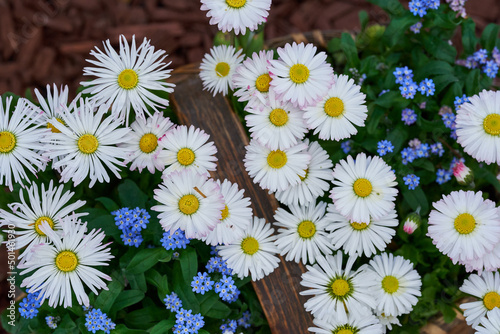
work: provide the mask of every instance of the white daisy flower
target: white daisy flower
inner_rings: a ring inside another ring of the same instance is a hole
[[[487,334],[496,333],[500,332],[500,309],[496,308],[492,309],[492,310],[487,312],[487,316],[481,318],[479,325],[476,328],[477,332],[475,333],[480,334]]]
[[[233,77],[233,83],[236,90],[233,95],[239,97],[238,101],[242,102],[249,101],[245,109],[252,108],[260,109],[265,105],[269,90],[271,78],[268,69],[268,61],[273,59],[274,52],[261,50],[258,54],[254,52],[251,58],[247,58],[241,65],[236,68],[236,72]]]
[[[500,306],[500,274],[497,272],[494,273],[490,272],[483,272],[482,275],[472,274],[464,281],[464,283],[459,290],[480,299],[481,300],[462,304],[459,307],[464,310],[465,321],[474,328],[476,328],[480,322],[482,318],[486,315],[488,311],[495,309],[499,310]]]
[[[384,334],[388,331],[386,330],[392,330],[392,326],[394,325],[401,326],[401,324],[399,320],[396,316],[386,315],[385,313],[381,312],[376,312],[376,315],[382,326],[382,330],[381,333]]]
[[[47,189],[43,183],[41,186],[41,193],[38,187],[34,182],[27,190],[28,199],[29,205],[24,198],[24,193],[22,188],[19,193],[21,203],[13,203],[8,205],[12,213],[0,209],[0,225],[6,226],[13,223],[16,227],[16,249],[27,247],[24,252],[19,255],[19,259],[29,256],[32,248],[40,244],[45,244],[50,243],[50,240],[40,227],[42,222],[46,222],[50,228],[58,233],[62,229],[61,220],[71,213],[73,217],[77,218],[88,214],[89,213],[80,213],[76,214],[73,212],[84,205],[85,201],[79,200],[71,204],[68,203],[75,192],[67,191],[63,194],[63,184],[56,188],[51,180]]]
[[[465,103],[457,110],[456,125],[457,142],[462,145],[464,151],[479,161],[483,161],[489,164],[495,162],[500,165],[500,91],[489,91],[483,90],[482,92],[469,98],[470,102]]]
[[[217,248],[219,254],[227,264],[240,279],[250,275],[253,281],[259,280],[273,272],[279,265],[280,259],[276,255],[279,251],[274,244],[276,237],[273,229],[270,224],[266,223],[265,219],[254,217],[249,227],[243,236],[235,240],[232,244],[219,246]]]
[[[245,34],[247,28],[251,31],[256,30],[259,24],[265,22],[267,17],[268,17],[271,4],[271,0],[201,0],[201,10],[208,11],[206,16],[210,18],[210,24],[213,25],[217,24],[219,30],[225,33],[226,32],[233,30],[236,35],[240,34]]]
[[[293,205],[289,207],[291,213],[282,208],[277,209],[274,216],[275,221],[274,226],[283,227],[278,230],[278,235],[275,243],[279,250],[281,255],[286,255],[286,260],[312,264],[316,262],[317,257],[324,256],[321,254],[331,254],[332,247],[328,239],[328,234],[324,231],[327,224],[325,217],[326,202],[320,202],[316,205],[312,203],[307,206],[297,206]]]
[[[303,119],[301,110],[294,106],[288,102],[282,102],[276,98],[273,90],[270,90],[267,99],[266,105],[263,106],[262,110],[258,108],[246,108],[249,114],[245,117],[246,123],[252,138],[256,139],[263,145],[272,150],[281,150],[289,148],[297,144],[299,140],[303,139],[308,130]]]
[[[53,168],[62,168],[61,181],[66,182],[73,180],[75,187],[88,177],[90,178],[90,189],[96,181],[110,183],[110,178],[104,164],[117,178],[121,178],[117,165],[124,166],[123,160],[127,157],[127,150],[115,146],[126,141],[126,137],[130,130],[129,128],[119,128],[120,122],[111,116],[105,117],[108,109],[107,105],[101,105],[97,108],[93,101],[80,99],[79,106],[75,107],[75,112],[63,111],[63,119],[66,125],[61,124],[55,120],[51,122],[61,133],[51,133],[49,137],[50,143],[47,148],[47,156],[52,159],[59,158],[53,164]]]
[[[325,52],[316,53],[317,49],[313,44],[307,44],[301,43],[297,45],[295,42],[291,45],[287,43],[284,48],[278,48],[279,60],[269,60],[269,72],[272,79],[270,84],[272,89],[285,101],[289,101],[293,104],[298,106],[302,109],[308,105],[315,104],[319,99],[325,95],[333,83],[333,70],[326,60],[327,56]]]
[[[312,288],[299,293],[302,295],[314,295],[304,305],[307,311],[312,313],[314,317],[326,321],[341,317],[345,317],[347,313],[355,317],[365,317],[365,308],[376,308],[376,303],[370,292],[370,282],[373,278],[373,273],[362,270],[358,270],[352,273],[352,266],[357,257],[349,257],[345,269],[342,269],[342,263],[343,253],[339,250],[335,256],[329,255],[317,258],[317,264],[311,266],[307,265],[307,270],[302,276],[301,286]]]
[[[225,205],[222,214],[221,222],[210,232],[202,240],[211,245],[224,244],[229,244],[243,236],[251,222],[252,218],[252,211],[250,199],[246,197],[243,197],[244,189],[238,190],[238,184],[232,183],[226,179],[222,183],[218,180],[216,181],[220,188],[221,193],[223,197]]]
[[[163,137],[159,138],[159,145],[164,149],[160,152],[159,157],[160,161],[169,166],[163,172],[163,178],[168,177],[173,171],[186,169],[195,171],[200,174],[208,173],[208,171],[215,171],[217,166],[216,164],[217,158],[215,155],[218,150],[212,141],[208,142],[210,136],[202,130],[191,125],[189,128],[185,125],[181,125],[167,132]]]
[[[306,177],[306,170],[312,156],[305,152],[307,145],[302,143],[285,150],[271,150],[260,144],[255,140],[251,140],[250,144],[246,148],[246,153],[244,161],[245,167],[254,183],[258,183],[263,189],[268,189],[272,192],[277,191],[284,191],[289,187],[300,183],[300,178]]]
[[[311,202],[315,201],[318,197],[323,196],[325,192],[329,190],[331,181],[333,180],[332,168],[333,164],[329,157],[328,153],[324,150],[318,142],[311,142],[307,139],[303,142],[308,145],[307,152],[311,157],[311,161],[307,167],[305,176],[300,178],[300,182],[298,184],[291,186],[284,191],[277,191],[275,194],[276,199],[287,206],[300,204],[301,205],[306,205]]]
[[[97,51],[91,50],[90,55],[98,59],[86,61],[98,67],[85,67],[83,74],[98,77],[90,81],[84,81],[79,84],[85,87],[82,94],[93,94],[92,98],[98,105],[105,103],[112,106],[111,110],[113,115],[121,120],[125,120],[128,127],[130,109],[133,109],[138,117],[144,118],[144,112],[151,116],[148,107],[156,111],[169,105],[168,100],[153,93],[152,91],[160,91],[171,93],[175,85],[165,81],[170,75],[171,69],[165,69],[170,63],[163,62],[167,55],[164,50],[156,50],[150,45],[150,41],[145,38],[140,46],[136,47],[135,35],[130,45],[122,34],[119,39],[119,54],[114,50],[109,40],[103,42],[104,52],[96,47]]]
[[[464,262],[472,261],[482,257],[493,249],[500,242],[500,216],[494,202],[490,200],[484,200],[482,197],[482,192],[464,191],[453,191],[448,195],[443,197],[440,201],[433,203],[434,208],[430,213],[428,221],[429,226],[427,235],[431,238],[438,249],[446,255],[448,255],[455,264],[459,261]]]
[[[39,123],[44,126],[45,126],[55,133],[61,132],[49,122],[55,118],[59,123],[65,124],[63,118],[62,111],[68,109],[68,86],[61,86],[59,90],[55,84],[53,84],[53,90],[52,94],[50,85],[46,85],[47,95],[47,101],[43,96],[38,89],[34,90],[41,108],[43,111],[43,116],[39,119]],[[73,102],[70,103],[69,108],[70,109],[74,108]],[[36,107],[35,104],[31,106]]]
[[[233,76],[236,72],[236,69],[243,60],[242,49],[236,51],[233,46],[222,45],[218,46],[214,46],[210,51],[210,54],[206,53],[200,66],[200,77],[203,83],[203,89],[207,90],[215,96],[217,93],[221,92],[224,96],[228,94],[228,89],[233,90]]]
[[[138,169],[140,173],[146,167],[151,174],[156,170],[163,171],[165,167],[164,161],[158,157],[164,148],[158,144],[158,140],[165,135],[170,128],[174,125],[169,118],[165,118],[161,112],[157,112],[151,117],[146,119],[138,118],[130,126],[132,130],[127,137],[127,140],[123,144],[117,145],[130,152],[125,163],[132,162],[130,170]]]
[[[371,157],[367,157],[363,152],[357,155],[355,160],[349,155],[346,160],[341,160],[335,167],[333,173],[334,179],[330,197],[332,198],[336,209],[345,217],[355,222],[369,224],[371,219],[380,219],[395,207],[394,201],[398,191],[395,187],[397,184],[395,175],[390,166],[386,164],[384,160],[377,156]]]
[[[477,271],[479,275],[484,271],[497,271],[500,267],[500,242],[489,252],[485,253],[482,257],[473,259],[469,261],[458,261],[459,264],[464,265],[467,272]]]
[[[364,254],[366,257],[370,257],[378,251],[384,251],[396,233],[395,227],[399,224],[396,212],[393,208],[385,215],[378,219],[371,219],[369,223],[360,223],[347,219],[336,210],[334,204],[328,204],[326,219],[328,223],[326,230],[332,232],[328,235],[335,250],[341,248],[351,256],[360,256]]]
[[[400,256],[393,256],[393,254],[382,253],[376,256],[370,261],[369,270],[373,270],[372,286],[371,290],[372,294],[377,302],[377,311],[383,312],[386,316],[401,316],[399,315],[410,313],[418,301],[417,297],[421,296],[421,286],[422,284],[420,276],[417,271],[413,269],[413,264],[409,261]]]
[[[200,174],[191,170],[173,171],[168,177],[164,178],[163,183],[159,185],[159,189],[154,189],[154,197],[160,204],[152,207],[153,210],[161,213],[158,216],[160,223],[164,229],[172,234],[179,228],[184,231],[187,238],[203,238],[219,224],[222,217],[222,211],[225,207],[223,198],[218,185],[214,180],[208,178],[208,174]]]
[[[303,116],[309,128],[314,130],[314,134],[319,134],[319,138],[325,140],[334,140],[338,141],[343,139],[348,138],[357,133],[356,126],[363,126],[367,116],[368,110],[365,104],[365,94],[360,92],[360,86],[355,84],[353,79],[349,79],[348,75],[334,75],[334,84],[323,98],[316,104],[307,107]]]
[[[370,309],[366,308],[365,307],[366,313],[360,318],[352,316],[351,314],[347,315],[342,314],[337,318],[326,321],[315,318],[312,322],[318,327],[312,327],[308,328],[309,332],[324,334],[333,334],[331,333],[340,334],[380,334],[382,330],[382,327],[378,319],[372,314]]]
[[[0,185],[8,186],[11,191],[13,190],[13,184],[23,184],[23,180],[29,180],[25,168],[36,175],[37,170],[44,170],[47,160],[37,152],[46,150],[41,141],[50,133],[50,130],[42,128],[38,119],[43,116],[35,109],[28,106],[27,100],[23,98],[19,99],[10,117],[10,112],[12,97],[8,97],[3,101],[0,96]]]
[[[101,244],[106,234],[94,229],[86,235],[87,223],[83,223],[74,217],[69,216],[62,222],[63,238],[53,231],[47,222],[43,222],[40,226],[41,231],[51,240],[53,244],[44,244],[37,246],[36,250],[30,259],[17,267],[24,269],[20,274],[33,273],[22,281],[21,287],[26,287],[32,292],[40,291],[42,298],[41,303],[48,298],[50,307],[61,305],[66,308],[72,306],[72,299],[73,291],[79,304],[89,307],[89,298],[84,289],[85,283],[96,296],[99,288],[107,290],[107,286],[103,279],[110,281],[111,277],[93,267],[100,266],[106,266],[114,256],[110,254],[110,248],[105,248],[110,244]]]

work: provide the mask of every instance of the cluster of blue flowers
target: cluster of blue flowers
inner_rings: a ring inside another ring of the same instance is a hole
[[[424,158],[429,157],[431,153],[438,156],[442,156],[445,152],[441,143],[436,143],[430,145],[426,143],[417,143],[417,145],[411,146],[405,148],[401,151],[402,163],[406,165],[413,162],[416,158]]]
[[[112,322],[110,318],[107,317],[106,313],[104,313],[99,309],[91,309],[86,315],[86,320],[85,325],[88,331],[95,333],[100,330],[101,330],[108,334],[116,327],[116,324]]]
[[[173,292],[169,295],[166,295],[166,297],[164,300],[164,302],[166,306],[166,308],[172,312],[178,312],[182,306],[182,302],[178,296],[175,292]]]
[[[414,110],[407,108],[402,110],[402,115],[401,119],[406,125],[410,125],[414,124],[417,120],[417,116]]]
[[[394,148],[394,147],[391,142],[391,141],[386,140],[382,140],[378,142],[378,147],[377,151],[380,156],[384,156],[388,153],[392,153]]]
[[[191,310],[187,310],[182,307],[182,302],[176,293],[172,292],[170,295],[166,295],[164,301],[166,308],[172,312],[176,312],[176,323],[173,330],[174,333],[197,333],[204,325],[204,317],[200,313],[193,315]]]
[[[237,328],[238,327],[249,328],[250,326],[250,315],[251,317],[250,310],[249,312],[248,310],[243,313],[241,318],[237,320],[228,320],[230,319],[223,320],[223,324],[220,327],[221,330],[223,334],[227,331],[235,332]]]
[[[234,283],[235,283],[232,277],[227,275],[223,275],[219,281],[215,283],[214,289],[216,293],[218,293],[220,298],[224,301],[230,303],[234,302],[239,298],[240,292]]]
[[[54,329],[58,328],[57,327],[57,323],[60,321],[60,317],[58,316],[47,316],[45,319],[47,324],[49,328]]]
[[[436,181],[438,184],[442,184],[447,182],[450,181],[453,175],[453,169],[456,165],[459,161],[460,162],[464,163],[466,161],[462,158],[458,159],[454,157],[451,162],[448,170],[444,169],[438,169],[436,173]]]
[[[422,28],[422,22],[417,22],[417,23],[411,26],[410,29],[413,33],[417,34],[420,33],[420,29]]]
[[[470,69],[473,69],[481,67],[482,71],[490,78],[495,78],[498,73],[500,62],[500,51],[495,47],[492,52],[492,59],[488,59],[488,51],[485,49],[481,49],[477,51],[472,55],[468,57],[463,61],[462,65],[463,65]]]
[[[352,141],[350,140],[346,140],[342,142],[340,146],[341,146],[341,148],[345,154],[348,154],[352,148],[351,145],[352,145]]]
[[[40,308],[42,299],[38,290],[37,292],[33,293],[28,293],[28,294],[22,301],[19,305],[19,312],[22,317],[27,319],[31,319],[38,315],[38,308]]]
[[[211,280],[207,273],[205,271],[204,273],[198,272],[197,276],[194,276],[191,285],[193,289],[193,292],[200,293],[203,295],[208,291],[212,290],[213,286],[215,282]]]
[[[440,0],[411,0],[409,4],[409,8],[413,15],[422,17],[426,15],[428,9],[438,9],[438,8],[440,4]]]
[[[179,229],[172,234],[169,233],[171,232],[165,232],[161,240],[163,246],[166,250],[185,249],[186,249],[186,245],[190,243],[189,239],[185,237],[185,232]]]
[[[215,256],[210,258],[206,265],[206,269],[207,269],[209,274],[210,273],[218,272],[224,275],[232,275],[232,269],[228,267],[226,262],[220,257],[219,256]]]
[[[456,121],[455,123],[456,115],[452,112],[448,112],[450,113],[445,113],[441,115],[443,123],[447,128],[451,129],[451,132],[450,137],[454,139],[458,138],[457,137],[456,132]]]
[[[139,247],[143,240],[142,236],[141,231],[146,228],[149,221],[150,216],[148,212],[144,209],[136,208],[132,210],[126,207],[110,213],[115,216],[115,223],[122,232],[121,237],[125,245]]]
[[[405,185],[409,186],[408,187],[408,189],[413,190],[419,185],[419,182],[420,178],[414,174],[409,174],[403,177],[404,182],[405,180]]]
[[[228,267],[226,262],[220,256],[215,256],[210,258],[206,266],[208,273],[222,273],[222,278],[216,282],[211,280],[207,273],[203,273],[199,272],[193,279],[191,283],[194,292],[203,294],[213,288],[215,292],[219,294],[219,296],[222,300],[230,303],[234,302],[238,299],[240,292],[234,283],[235,283],[232,277],[232,270]],[[216,255],[216,250],[213,251]]]
[[[396,78],[396,83],[400,85],[400,89],[402,96],[408,99],[413,99],[418,91],[425,96],[429,96],[434,95],[435,89],[435,85],[432,79],[425,78],[419,85],[413,80],[413,71],[406,66],[405,67],[397,67],[393,73]]]
[[[470,102],[469,96],[468,98],[467,95],[464,94],[462,97],[455,97],[454,104],[456,110],[457,110],[465,103]]]

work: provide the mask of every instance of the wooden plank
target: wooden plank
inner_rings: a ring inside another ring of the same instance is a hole
[[[171,100],[180,123],[199,127],[209,134],[217,147],[218,169],[212,176],[221,179],[226,178],[232,182],[238,183],[239,187],[245,189],[245,195],[251,199],[255,216],[264,218],[269,222],[273,221],[274,210],[279,206],[274,196],[270,195],[252,182],[245,169],[243,162],[245,151],[244,147],[249,143],[248,137],[237,115],[233,112],[228,100],[218,93],[215,97],[206,91],[202,91],[202,84],[198,74],[197,65],[190,65],[178,69],[174,72],[170,81],[177,84]],[[272,333],[281,334],[300,334],[308,332],[307,328],[313,325],[311,315],[305,311],[303,305],[308,298],[298,295],[302,289],[300,285],[301,275],[305,270],[304,266],[291,262],[285,261],[282,257],[280,266],[270,275],[261,280],[253,283],[254,287],[269,323]]]

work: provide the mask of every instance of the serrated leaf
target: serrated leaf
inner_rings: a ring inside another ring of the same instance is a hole
[[[165,249],[163,247],[159,248],[149,248],[140,250],[132,259],[126,268],[127,273],[137,274],[142,273],[146,271],[152,267],[157,263],[159,259],[164,258],[167,254]]]

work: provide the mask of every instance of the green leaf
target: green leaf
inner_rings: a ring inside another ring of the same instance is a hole
[[[205,315],[212,318],[219,319],[223,319],[228,317],[231,312],[231,309],[226,305],[219,300],[217,300],[206,313],[202,313]]]
[[[117,240],[121,240],[120,236],[121,232],[117,227],[114,220],[113,216],[109,213],[104,211],[103,214],[93,219],[88,219],[88,229],[101,229],[105,232],[106,236],[110,236]]]
[[[348,33],[344,32],[341,36],[341,41],[340,46],[345,55],[350,66],[358,68],[360,63],[358,53],[353,37]]]
[[[398,44],[399,41],[404,35],[410,26],[418,22],[418,19],[409,12],[408,12],[403,16],[394,18],[389,24],[384,34],[384,38],[386,42],[389,47],[393,47]]]
[[[142,308],[138,310],[133,311],[127,314],[125,318],[125,322],[127,326],[134,328],[144,329],[148,329],[155,325],[159,322],[169,317],[169,311],[163,308],[159,308],[156,306],[147,306],[149,307]]]
[[[441,311],[443,315],[443,318],[446,323],[451,323],[456,317],[456,313],[452,306],[442,302],[439,303],[439,308]]]
[[[120,293],[116,299],[111,309],[110,313],[112,314],[127,307],[135,304],[140,302],[145,296],[144,292],[139,290],[125,290]]]
[[[144,330],[130,329],[125,325],[124,324],[120,324],[116,326],[116,328],[111,332],[114,334],[147,334],[148,332]]]
[[[496,190],[500,192],[500,183],[495,174],[484,168],[475,168],[474,171],[474,176],[476,180],[478,179],[482,179],[486,181],[490,184],[494,186]]]
[[[150,270],[146,272],[146,281],[157,288],[158,296],[161,301],[163,301],[163,300],[167,294],[170,294],[169,286],[167,277],[168,276],[159,274],[156,270],[152,269],[150,269]]]
[[[163,334],[168,332],[168,330],[172,328],[175,324],[175,320],[171,319],[166,319],[168,320],[163,320],[161,321],[149,330],[149,333],[152,334]],[[200,333],[200,331],[197,332]]]
[[[367,25],[369,21],[369,17],[368,13],[364,10],[360,10],[358,14],[359,19],[361,28],[361,31],[365,30],[366,26]]]
[[[181,252],[179,259],[182,271],[182,275],[187,282],[191,282],[198,271],[198,266],[197,257],[195,249],[191,247],[187,247],[187,249]]]
[[[140,250],[132,259],[125,270],[129,273],[136,274],[142,273],[146,271],[152,267],[157,263],[159,259],[164,258],[167,254],[165,249],[163,247],[159,248],[149,248]]]
[[[421,187],[418,187],[413,190],[410,190],[404,185],[401,186],[402,190],[401,191],[405,200],[412,209],[416,211],[419,206],[421,208],[420,215],[426,215],[429,209],[429,205],[428,200],[424,192]]]
[[[401,125],[397,125],[387,136],[387,140],[391,141],[394,147],[394,152],[399,152],[404,144],[408,138],[408,134],[407,127],[405,127]]]
[[[471,55],[476,49],[477,40],[476,36],[475,31],[476,26],[474,21],[472,19],[468,19],[463,21],[462,26],[462,42],[464,49],[464,53],[467,55]]]
[[[482,47],[491,52],[495,46],[498,38],[500,26],[496,24],[492,23],[490,23],[485,27],[481,36],[481,43]]]
[[[440,60],[434,60],[429,62],[424,66],[418,70],[418,76],[423,79],[424,78],[433,77],[437,75],[454,75],[454,70],[452,66],[448,62]]]
[[[401,3],[397,0],[369,0],[367,1],[378,6],[388,13],[394,15],[398,15],[396,16],[402,15],[405,11],[405,10]]]
[[[198,300],[192,290],[190,285],[185,282],[192,282],[192,277],[187,280],[183,277],[182,268],[177,260],[174,264],[172,274],[172,283],[173,287],[172,290],[176,292],[183,303],[185,309],[191,309],[195,313],[200,313],[200,305]]]
[[[127,272],[126,271],[125,275],[130,285],[133,290],[139,290],[144,292],[144,294],[147,290],[147,288],[146,279],[144,273],[134,274]]]
[[[95,200],[101,203],[105,208],[107,210],[110,212],[114,211],[119,209],[119,206],[111,199],[107,197],[98,197],[100,198],[96,198]]]
[[[455,82],[458,82],[459,80],[456,76],[452,75],[439,75],[435,77],[434,76],[433,80],[435,84],[436,90],[435,94],[437,95],[449,85]]]
[[[436,36],[430,35],[425,35],[424,39],[423,37],[424,46],[427,52],[432,55],[437,59],[445,61],[451,64],[454,64],[457,54],[456,49],[447,42]]]
[[[367,125],[367,130],[368,134],[372,135],[377,131],[378,125],[381,119],[384,115],[385,114],[385,110],[379,106],[375,106],[373,112],[368,116]]]
[[[122,207],[136,208],[135,207],[145,208],[148,197],[132,180],[127,179],[118,186],[119,197]]]
[[[124,287],[121,283],[116,280],[112,280],[108,285],[108,290],[104,290],[100,292],[95,301],[93,306],[102,310],[103,313],[108,313],[113,305],[116,299]]]
[[[336,37],[337,38],[332,38],[328,43],[328,44],[327,48],[330,53],[334,53],[340,51],[341,49],[340,45],[341,43],[341,39]]]
[[[79,330],[76,324],[71,318],[69,314],[66,314],[58,325],[56,330],[52,333],[57,334],[66,334],[73,333],[78,334]]]

